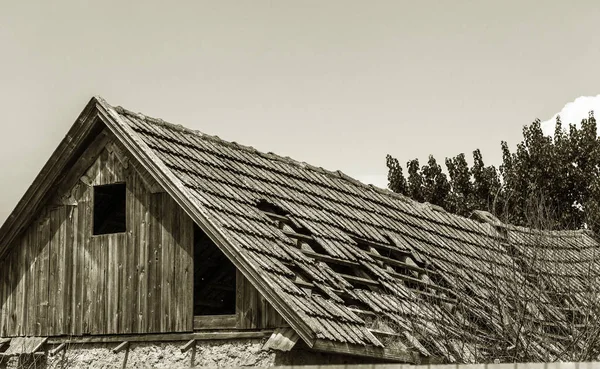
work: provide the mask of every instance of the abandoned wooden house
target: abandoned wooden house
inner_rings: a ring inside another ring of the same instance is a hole
[[[564,291],[563,286],[582,285],[584,261],[592,261],[599,244],[586,232],[540,232],[504,225],[487,213],[477,212],[469,220],[357,181],[344,175],[257,150],[110,105],[94,96],[0,230],[0,355],[6,357],[23,353],[48,357],[69,355],[72,350],[94,349],[97,360],[128,360],[136,360],[136,350],[147,360],[152,347],[163,350],[155,364],[192,360],[194,364],[274,365],[299,363],[477,361],[477,353],[489,353],[495,343],[492,332],[506,329],[492,293],[516,285],[537,302],[527,307],[529,350],[533,356],[560,352],[563,346],[561,318],[577,320],[584,293]],[[556,251],[541,268],[533,264],[530,251],[541,233],[547,249]],[[543,290],[530,280],[545,277],[547,289]],[[518,306],[517,297],[507,303]]]

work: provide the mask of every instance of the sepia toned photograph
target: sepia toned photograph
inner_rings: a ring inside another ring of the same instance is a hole
[[[492,369],[600,369],[600,142],[596,117],[600,110],[600,1],[337,0],[167,1],[0,1],[0,173],[0,369],[127,368],[171,368]]]

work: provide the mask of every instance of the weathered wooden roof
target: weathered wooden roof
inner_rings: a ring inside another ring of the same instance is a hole
[[[263,152],[110,105],[96,97],[96,103],[110,128],[131,152],[223,250],[298,333],[308,346],[314,349],[395,359],[409,358],[411,353],[427,356],[440,356],[450,360],[472,361],[476,345],[495,344],[481,342],[481,331],[502,330],[503,322],[493,317],[492,294],[518,284],[524,294],[536,299],[536,319],[550,323],[567,308],[575,308],[583,296],[575,294],[566,302],[528,282],[525,274],[535,272],[547,278],[558,295],[563,284],[583,286],[586,273],[582,262],[593,259],[599,245],[585,232],[543,233],[460,217],[376,187],[365,185],[339,172],[332,172],[270,153]],[[530,349],[539,355],[560,350],[561,340],[536,328],[534,333],[542,338]],[[537,245],[541,233],[547,249],[556,251],[543,268],[532,262],[532,245]]]

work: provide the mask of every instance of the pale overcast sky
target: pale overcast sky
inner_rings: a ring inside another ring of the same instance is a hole
[[[600,41],[600,1],[305,1],[22,1],[0,0],[0,105],[2,109],[0,144],[0,169],[3,189],[0,193],[0,223],[9,214],[92,95],[101,94],[108,102],[222,137],[333,170],[338,169],[367,182],[385,185],[385,156],[388,152],[404,162],[417,156],[423,162],[431,152],[440,162],[446,157],[480,148],[487,164],[500,164],[500,139],[514,144],[521,139],[521,127],[536,118],[547,120],[580,96],[597,96],[600,92]]]

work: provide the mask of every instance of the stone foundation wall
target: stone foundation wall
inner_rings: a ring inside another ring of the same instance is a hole
[[[32,369],[89,368],[93,369],[122,368],[124,360],[127,360],[126,368],[189,368],[191,364],[192,350],[182,353],[181,349],[187,342],[149,343],[145,342],[139,343],[132,342],[127,350],[116,353],[111,352],[118,344],[70,344],[65,351],[54,356],[30,357],[23,356],[0,359],[0,369],[11,369],[15,368]],[[224,366],[228,367],[255,366],[265,367],[274,366],[342,364],[357,364],[365,361],[354,357],[318,353],[305,350],[292,350],[291,352],[267,351],[261,350],[267,339],[242,339],[232,340],[197,341],[196,345],[194,365],[201,367],[211,367]]]
[[[189,368],[191,364],[192,350],[182,353],[181,348],[187,342],[149,343],[145,342],[139,343],[132,342],[127,350],[116,353],[111,352],[119,344],[70,344],[65,351],[54,356],[46,357],[13,357],[5,359],[0,364],[0,369],[25,368],[42,368],[46,369],[63,368],[88,368],[92,369],[109,368],[122,368],[123,363],[126,358],[128,368]],[[263,351],[262,347],[265,341],[261,339],[232,340],[197,341],[194,365],[201,366],[273,366],[275,361],[276,352]]]

